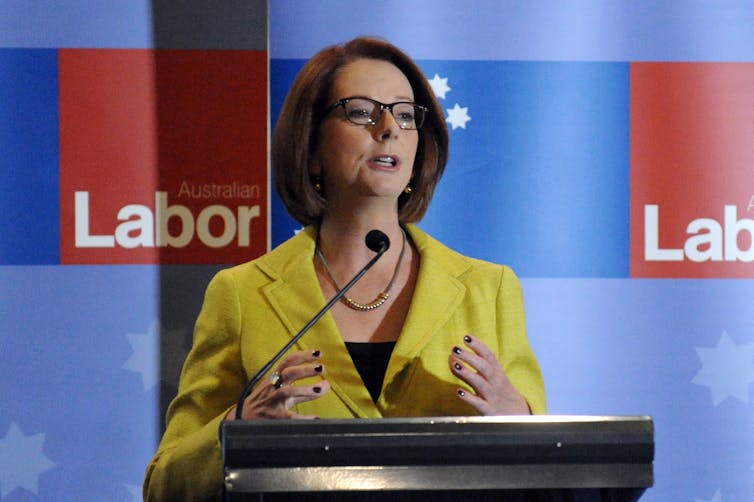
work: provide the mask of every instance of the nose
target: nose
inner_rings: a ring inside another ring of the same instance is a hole
[[[400,128],[391,111],[387,109],[383,109],[383,112],[378,122],[373,127],[374,133],[379,142],[397,138]]]

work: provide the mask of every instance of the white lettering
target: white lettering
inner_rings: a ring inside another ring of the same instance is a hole
[[[124,221],[116,227],[115,238],[120,246],[130,249],[138,247],[154,247],[154,221],[152,211],[147,207],[142,205],[134,204],[125,206],[119,211],[117,217],[119,221]]]
[[[258,204],[250,207],[246,206],[240,206],[238,209],[238,247],[248,247],[250,244],[250,234],[251,220],[256,217],[260,217],[260,208]]]
[[[260,216],[260,206],[238,206],[236,214],[227,206],[215,204],[202,208],[195,222],[194,216],[189,208],[179,204],[169,205],[167,192],[159,191],[155,193],[155,211],[145,205],[133,204],[123,206],[117,214],[118,224],[113,235],[90,235],[89,200],[89,192],[75,192],[75,244],[77,248],[113,248],[117,245],[129,249],[140,247],[166,247],[181,248],[190,244],[195,234],[204,245],[214,248],[226,247],[236,238],[239,247],[250,247],[252,220]],[[180,230],[176,235],[171,234],[169,222],[176,217],[180,222]],[[213,228],[218,235],[212,234],[211,222],[221,220]]]
[[[694,262],[717,261],[736,262],[754,262],[754,219],[738,218],[736,205],[724,205],[724,220],[723,224],[713,218],[699,218],[690,222],[685,230],[689,236],[684,244],[683,249],[660,249],[659,244],[659,207],[655,205],[645,205],[645,261],[683,261],[685,257]],[[748,239],[748,247],[740,248],[739,243],[745,243]]]
[[[747,208],[747,212],[748,212],[754,209],[754,195],[752,195],[748,204]]]
[[[196,185],[190,184],[184,180],[179,187],[177,198],[210,199],[235,199],[240,198],[244,199],[259,198],[262,196],[262,188],[258,185],[249,185],[236,181],[225,184],[208,183]]]
[[[699,262],[711,260],[714,261],[721,261],[723,256],[722,243],[722,238],[723,230],[720,224],[713,219],[702,218],[691,221],[687,227],[687,234],[696,234],[688,238],[684,246],[684,250],[687,257],[692,261]]]
[[[162,247],[168,246],[178,248],[185,247],[192,240],[194,233],[194,219],[189,209],[185,206],[179,204],[168,206],[167,197],[167,192],[161,191],[156,193],[155,197],[156,217],[157,222],[156,245]],[[168,224],[171,217],[177,217],[181,222],[181,232],[176,236],[171,235],[168,228]]]
[[[227,207],[219,205],[211,205],[201,211],[197,220],[197,234],[200,240],[208,246],[215,248],[223,247],[231,242],[236,232],[236,220],[234,215]],[[216,216],[223,220],[224,228],[223,233],[218,237],[213,236],[209,228],[210,220]]]
[[[737,217],[737,210],[735,205],[725,205],[725,261],[737,261],[750,262],[754,261],[754,219],[743,218],[739,220]],[[749,238],[749,246],[748,250],[739,249],[738,242],[739,233],[743,231],[748,232]]]
[[[659,249],[659,209],[657,205],[645,205],[645,261],[683,261],[683,250],[679,249]]]
[[[89,192],[80,191],[75,193],[75,205],[74,209],[75,215],[75,246],[78,248],[111,248],[115,246],[115,238],[111,235],[90,235],[89,222]]]

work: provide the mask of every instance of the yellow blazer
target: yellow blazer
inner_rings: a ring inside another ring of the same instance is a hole
[[[463,346],[463,335],[470,334],[484,341],[497,355],[508,377],[526,399],[533,413],[545,413],[544,384],[539,367],[526,336],[521,284],[510,268],[462,256],[432,238],[412,224],[406,228],[420,255],[419,275],[405,324],[389,361],[379,402],[374,403],[354,366],[331,314],[323,316],[292,350],[320,350],[331,390],[324,397],[297,406],[297,412],[329,418],[357,418],[477,415],[475,410],[457,397],[457,388],[466,386],[450,372],[448,360],[453,345]],[[195,327],[194,344],[184,366],[177,395],[167,412],[167,429],[154,458],[148,467],[144,487],[145,500],[217,500],[221,495],[222,473],[218,428],[224,416],[235,403],[248,378],[255,373],[326,303],[313,267],[316,230],[309,227],[269,253],[253,261],[219,272],[210,283]]]

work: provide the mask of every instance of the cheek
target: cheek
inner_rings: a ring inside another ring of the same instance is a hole
[[[407,148],[410,153],[412,160],[415,160],[418,153],[418,143],[419,145],[418,137],[413,137],[407,144]]]
[[[322,155],[318,156],[322,159],[347,156],[356,152],[364,147],[365,139],[364,132],[357,129],[351,129],[342,126],[338,127],[337,126],[328,128],[323,130],[318,143],[318,148]]]

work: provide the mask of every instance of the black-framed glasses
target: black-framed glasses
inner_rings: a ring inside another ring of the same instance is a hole
[[[326,110],[325,116],[338,107],[342,107],[346,117],[350,122],[360,125],[375,125],[381,118],[384,110],[389,110],[400,128],[407,130],[413,130],[420,129],[424,122],[428,109],[415,103],[402,101],[386,104],[370,98],[358,96],[339,99]]]

